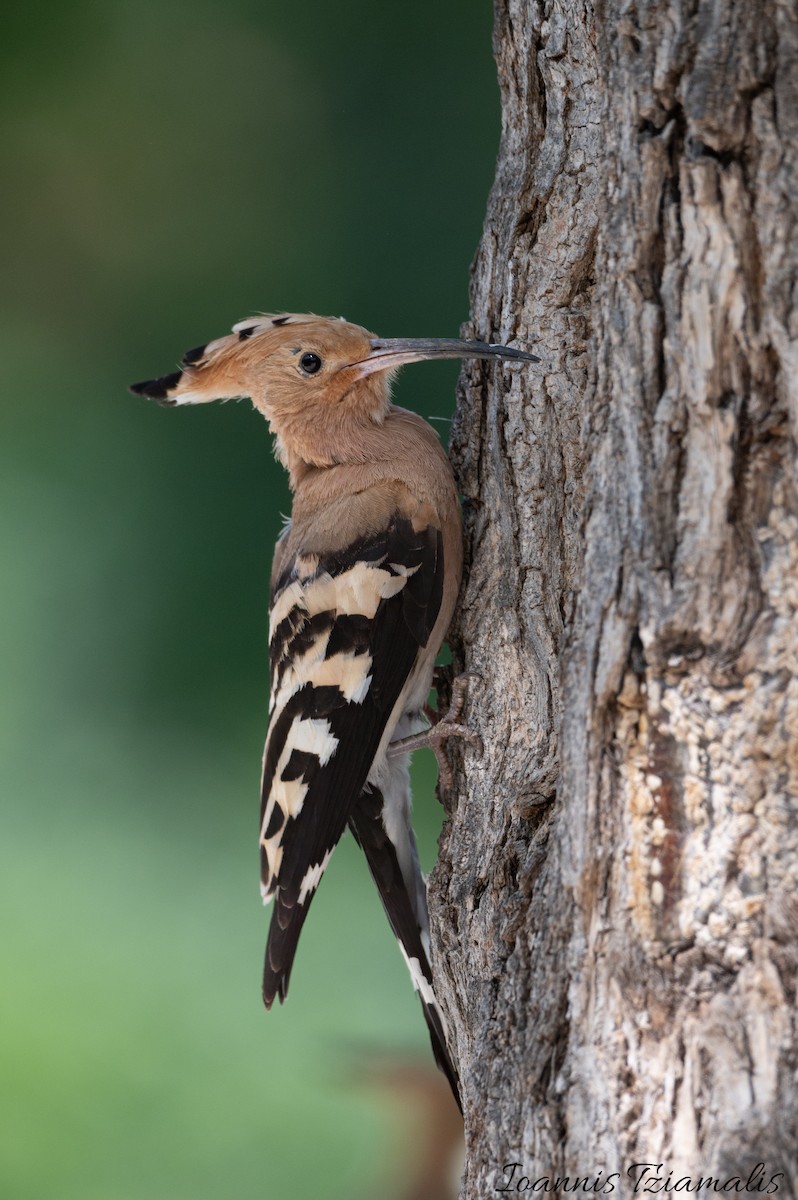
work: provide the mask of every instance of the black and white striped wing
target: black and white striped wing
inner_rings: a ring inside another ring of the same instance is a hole
[[[397,513],[385,530],[361,539],[347,550],[326,557],[299,554],[283,567],[274,585],[271,607],[270,658],[272,677],[271,718],[264,756],[261,814],[261,868],[263,901],[276,898],[264,966],[263,997],[268,1008],[276,995],[284,1000],[299,934],[314,892],[365,784],[391,712],[433,628],[441,605],[444,567],[441,532],[430,525],[416,531],[410,521]]]

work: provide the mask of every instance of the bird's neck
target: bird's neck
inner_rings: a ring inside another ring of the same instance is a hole
[[[290,484],[293,491],[309,473],[344,465],[359,465],[382,461],[390,457],[390,432],[385,423],[378,423],[359,413],[350,413],[333,410],[321,413],[311,423],[305,415],[300,419],[283,419],[271,422],[276,441],[276,454],[289,473]]]
[[[350,386],[339,395],[332,391],[316,402],[297,404],[291,397],[277,405],[273,400],[257,406],[266,415],[276,439],[276,455],[289,472],[291,485],[294,490],[308,471],[379,460],[389,451],[383,425],[392,407],[389,402],[390,371],[358,379],[356,386]]]
[[[304,517],[328,506],[337,497],[356,494],[397,481],[408,485],[417,502],[432,502],[437,511],[459,510],[459,503],[449,461],[434,429],[418,414],[390,405],[383,424],[357,431],[357,438],[347,442],[347,453],[336,461],[312,462],[291,448],[283,447],[285,461],[290,473],[290,482],[294,498],[294,515]]]

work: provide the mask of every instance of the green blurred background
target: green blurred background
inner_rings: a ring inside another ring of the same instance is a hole
[[[5,380],[0,422],[2,847],[3,957],[0,996],[0,1195],[11,1200],[221,1200],[316,1194],[333,1199],[371,1194],[392,1152],[388,1112],[350,1078],[352,1061],[389,1049],[430,1056],[421,1013],[364,866],[349,838],[339,847],[304,932],[287,1006],[267,1014],[260,1005],[259,978],[267,921],[257,888],[257,790],[267,706],[266,613],[270,551],[290,501],[263,420],[246,404],[168,411],[126,395],[128,382],[172,370],[180,354],[258,310],[294,309],[346,316],[387,336],[454,335],[467,315],[468,266],[478,240],[499,134],[488,0],[411,0],[383,6],[354,2],[29,0],[6,11],[2,40],[4,285],[0,329]],[[451,414],[457,365],[411,367],[400,382],[397,400],[432,416]],[[433,863],[440,816],[433,795],[434,765],[417,755],[415,793],[426,867]]]

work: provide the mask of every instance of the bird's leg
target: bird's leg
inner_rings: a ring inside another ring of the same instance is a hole
[[[425,713],[432,722],[431,727],[423,732],[405,737],[390,743],[387,748],[387,758],[393,758],[413,750],[428,747],[434,751],[438,765],[439,779],[446,791],[451,790],[453,779],[448,760],[443,752],[442,743],[448,738],[454,736],[462,737],[482,753],[483,743],[478,733],[460,720],[464,706],[469,678],[479,678],[474,672],[463,672],[452,683],[450,707],[444,715],[425,707]]]
[[[449,692],[451,697],[453,686],[453,665],[449,664],[436,664],[433,669],[432,684],[440,703],[441,692]],[[431,726],[436,725],[441,716],[440,711],[431,707],[428,701],[423,707],[424,714]],[[467,678],[469,673],[464,673]]]

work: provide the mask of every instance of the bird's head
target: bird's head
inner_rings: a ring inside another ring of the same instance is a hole
[[[132,385],[130,390],[167,406],[202,403],[214,400],[248,397],[270,422],[283,460],[295,453],[312,465],[324,466],[340,460],[335,457],[336,438],[329,433],[346,429],[348,434],[383,423],[389,407],[390,379],[396,369],[408,363],[436,358],[497,357],[536,362],[536,356],[510,347],[458,339],[381,339],[361,327],[336,318],[318,317],[312,314],[262,315],[236,324],[231,334],[185,353],[178,372]]]

